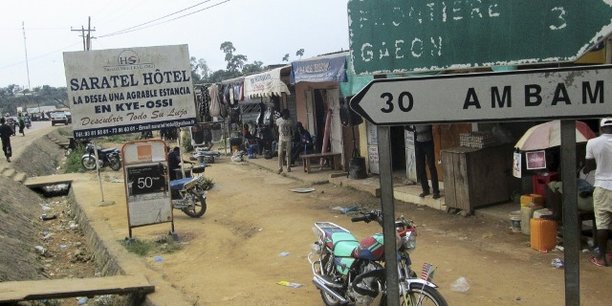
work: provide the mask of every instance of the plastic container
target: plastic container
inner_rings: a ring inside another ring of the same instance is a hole
[[[533,218],[539,219],[542,218],[551,218],[553,214],[553,213],[550,209],[546,208],[541,208],[543,209],[538,209],[534,210],[533,214]]]
[[[533,216],[534,210],[542,208],[539,206],[534,206],[533,204],[531,205],[521,207],[521,232],[526,235],[530,235],[530,220]]]
[[[532,183],[533,193],[541,195],[545,201],[545,199],[546,189],[549,182],[553,181],[558,180],[559,174],[556,172],[542,172],[532,176]]]
[[[530,236],[531,248],[538,251],[543,252],[548,252],[554,249],[556,245],[556,238],[557,226],[556,222],[552,220],[532,218],[530,221]]]
[[[511,228],[513,232],[521,232],[521,211],[519,210],[515,211],[512,211],[509,215],[510,220],[511,224]]]

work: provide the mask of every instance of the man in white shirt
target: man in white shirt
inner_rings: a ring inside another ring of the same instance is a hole
[[[583,172],[587,173],[593,169],[596,169],[593,197],[594,212],[597,229],[595,237],[599,252],[596,256],[591,258],[591,262],[598,266],[608,266],[607,250],[608,234],[612,224],[612,118],[605,118],[600,121],[601,136],[588,140],[586,148],[586,163]]]
[[[292,144],[291,144],[293,133],[293,124],[290,118],[290,114],[288,109],[283,109],[281,113],[281,118],[276,119],[276,124],[278,128],[279,139],[278,144],[278,174],[282,173],[283,169],[283,161],[286,160],[287,172],[291,172],[291,156]]]

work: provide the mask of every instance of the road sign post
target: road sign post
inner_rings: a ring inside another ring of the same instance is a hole
[[[350,101],[351,108],[372,123],[380,125],[396,125],[426,123],[493,121],[514,121],[540,119],[594,118],[612,114],[612,64],[595,66],[482,73],[448,75],[424,77],[389,79],[374,79],[356,95]]]
[[[458,68],[550,62],[571,62],[596,45],[612,31],[612,4],[607,0],[585,0],[579,1],[557,0],[466,0],[458,1],[438,0],[420,1],[398,0],[373,1],[363,0],[350,0],[348,4],[350,49],[356,73],[372,73],[406,71],[454,69]]]

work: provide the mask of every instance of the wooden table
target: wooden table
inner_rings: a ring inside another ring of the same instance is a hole
[[[314,160],[320,161],[322,158],[329,165],[331,169],[338,170],[340,169],[341,161],[340,162],[341,157],[341,153],[328,152],[326,153],[317,153],[302,155],[301,156],[303,163],[304,172],[311,173],[311,161]]]

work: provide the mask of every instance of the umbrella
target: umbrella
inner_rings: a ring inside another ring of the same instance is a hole
[[[560,137],[561,131],[560,124],[560,120],[554,120],[534,126],[528,129],[515,145],[515,148],[524,151],[541,150],[561,145]],[[596,137],[595,133],[591,130],[587,124],[581,121],[576,121],[576,143],[586,142],[587,140]]]

